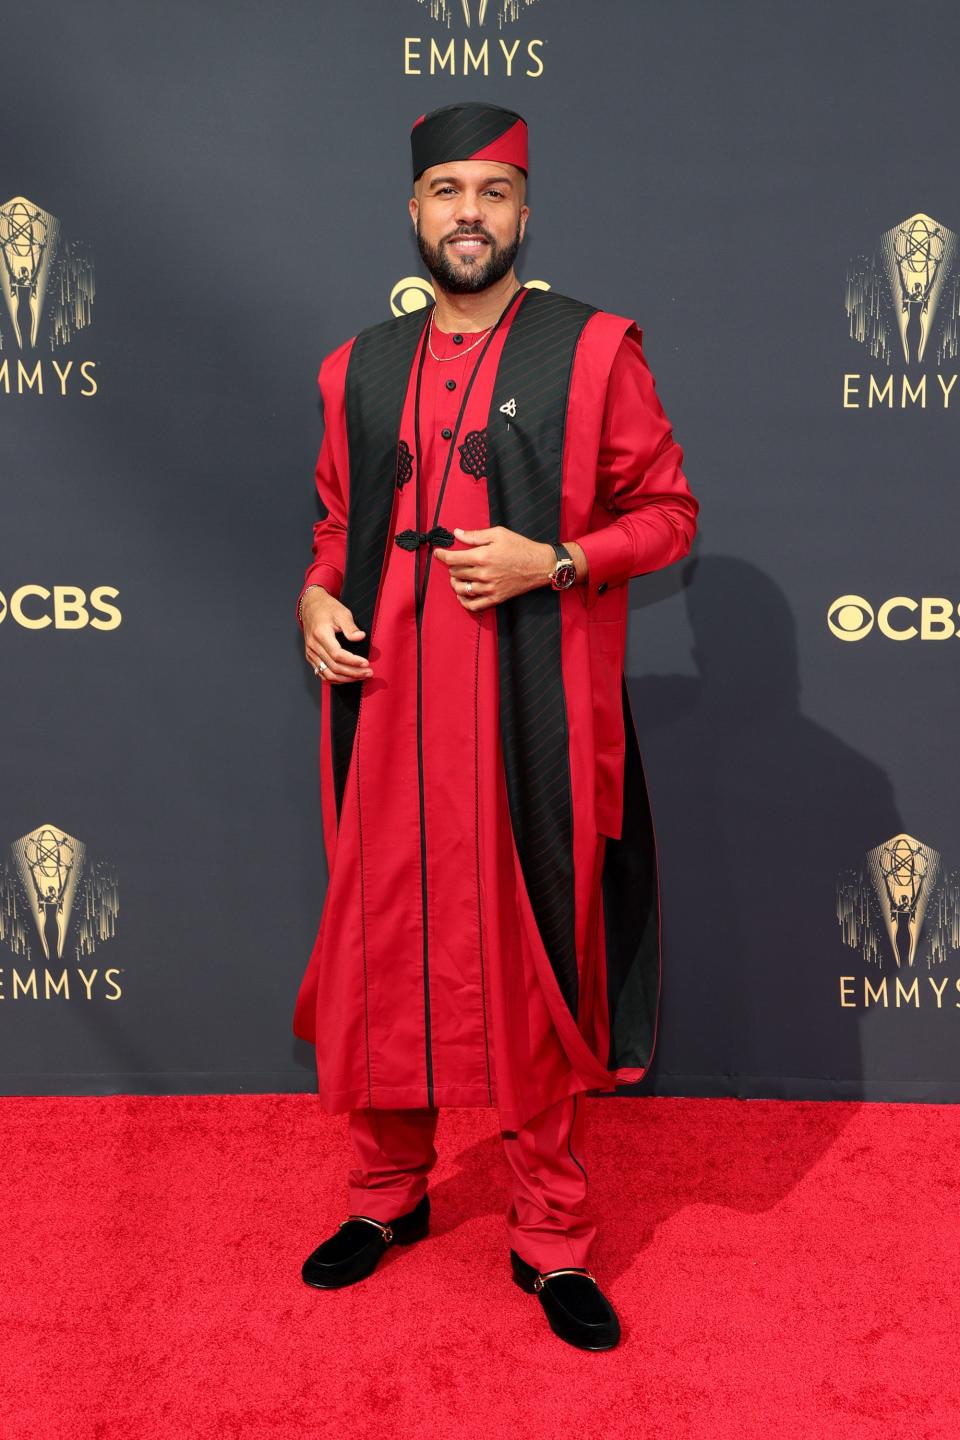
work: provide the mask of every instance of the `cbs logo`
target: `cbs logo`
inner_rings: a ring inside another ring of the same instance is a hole
[[[20,587],[11,594],[9,601],[0,592],[0,623],[7,618],[8,612],[13,621],[24,628],[37,631],[52,626],[59,630],[74,630],[88,627],[104,631],[116,629],[121,624],[122,616],[118,607],[109,602],[120,594],[114,586],[99,586],[93,589],[88,596],[84,590],[73,586],[54,586],[51,590],[39,585],[28,584]]]
[[[435,293],[431,282],[418,276],[410,276],[399,280],[394,286],[390,295],[390,304],[392,315],[398,317],[424,309],[435,301]],[[550,286],[546,281],[532,280],[525,283],[525,288],[549,290]]]
[[[910,640],[918,637],[923,640],[943,640],[957,635],[960,628],[954,602],[942,597],[924,597],[918,600],[903,596],[895,596],[882,603],[876,610],[865,598],[855,595],[844,595],[833,601],[828,610],[827,621],[831,634],[843,641],[861,641],[876,627],[887,639],[898,641]]]

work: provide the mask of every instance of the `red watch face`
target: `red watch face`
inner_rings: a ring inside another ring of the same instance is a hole
[[[555,589],[567,589],[575,582],[576,574],[575,566],[571,560],[570,562],[561,563],[553,578],[553,584]]]

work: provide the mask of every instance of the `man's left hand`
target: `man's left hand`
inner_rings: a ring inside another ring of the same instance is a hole
[[[557,557],[551,544],[531,540],[503,526],[497,526],[473,530],[455,528],[454,535],[469,548],[457,550],[434,548],[433,555],[448,568],[451,585],[464,608],[471,610],[482,610],[526,591],[547,585]]]

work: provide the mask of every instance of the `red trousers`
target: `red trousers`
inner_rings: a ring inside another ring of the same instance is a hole
[[[584,1107],[582,1095],[573,1095],[534,1115],[519,1132],[501,1132],[511,1183],[511,1201],[506,1218],[510,1246],[529,1264],[540,1270],[587,1266],[587,1253],[597,1230],[583,1215],[588,1180],[583,1161]],[[415,1109],[352,1109],[349,1113],[349,1128],[359,1164],[348,1175],[350,1212],[386,1223],[413,1208],[427,1190],[428,1175],[437,1159],[434,1141],[439,1109],[427,1107]]]

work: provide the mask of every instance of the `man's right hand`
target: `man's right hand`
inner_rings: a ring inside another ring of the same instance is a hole
[[[367,659],[343,648],[337,640],[337,631],[352,641],[361,639],[365,632],[357,627],[350,610],[321,586],[311,586],[304,594],[301,607],[306,659],[314,670],[324,660],[326,668],[320,672],[322,678],[335,685],[371,677],[373,672]]]

